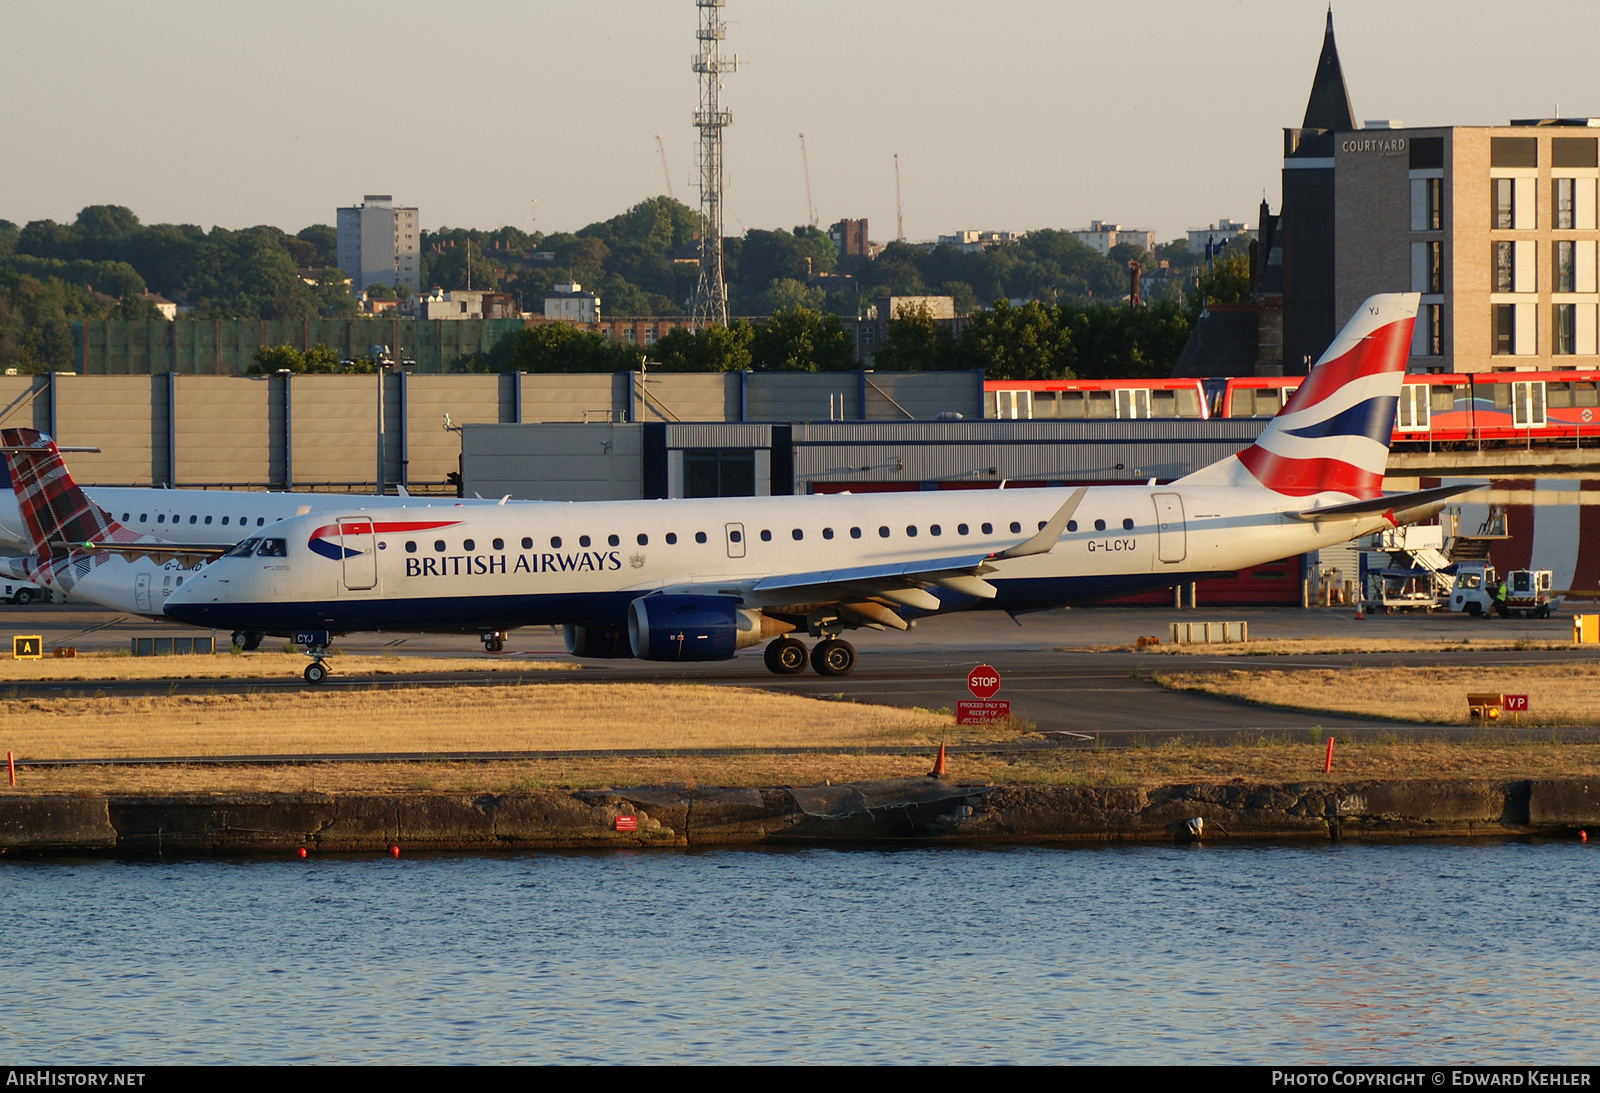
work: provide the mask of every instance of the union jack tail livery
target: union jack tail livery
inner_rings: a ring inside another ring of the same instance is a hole
[[[0,429],[0,443],[32,553],[40,559],[89,543],[137,543],[146,537],[125,527],[88,498],[71,477],[53,439],[35,429]]]
[[[1364,301],[1289,401],[1250,448],[1180,480],[1181,484],[1259,486],[1288,497],[1300,498],[1331,492],[1365,500],[1379,497],[1420,295],[1412,293],[1377,294]]]

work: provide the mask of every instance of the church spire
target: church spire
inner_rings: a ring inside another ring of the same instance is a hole
[[[1351,130],[1355,128],[1353,112],[1343,76],[1335,41],[1330,3],[1327,15],[1324,42],[1317,66],[1302,128],[1328,130]]]

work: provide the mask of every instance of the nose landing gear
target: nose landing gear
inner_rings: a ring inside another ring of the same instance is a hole
[[[304,646],[304,653],[312,659],[303,674],[307,683],[314,686],[323,683],[327,677],[328,670],[324,662],[329,653],[330,636],[327,631],[298,631],[293,636],[294,644]]]
[[[503,651],[507,633],[503,631],[484,631],[480,636],[487,653],[498,653]]]

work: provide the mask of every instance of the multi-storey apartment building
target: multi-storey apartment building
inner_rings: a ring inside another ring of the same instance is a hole
[[[395,287],[406,286],[414,295],[420,291],[420,222],[417,208],[395,206],[391,195],[365,195],[362,205],[337,209],[336,232],[339,269],[351,278],[353,290],[360,291],[379,283]]]

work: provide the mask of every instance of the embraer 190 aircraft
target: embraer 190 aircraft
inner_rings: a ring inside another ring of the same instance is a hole
[[[293,634],[313,658],[305,678],[320,683],[329,635],[357,631],[502,631],[533,624],[562,624],[573,655],[676,661],[717,661],[766,640],[765,663],[775,673],[848,674],[857,656],[841,633],[860,626],[904,630],[918,616],[981,608],[1028,611],[1115,597],[1227,573],[1434,515],[1463,486],[1384,496],[1380,488],[1419,296],[1393,293],[1366,300],[1280,414],[1247,450],[1167,485],[577,503],[523,508],[423,509],[285,521],[207,566],[166,600],[167,615],[193,625]],[[809,651],[797,634],[820,639]]]

